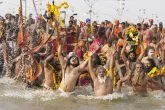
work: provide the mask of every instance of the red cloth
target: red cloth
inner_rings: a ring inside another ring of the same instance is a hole
[[[83,53],[82,48],[78,48],[76,54],[77,52],[77,56],[80,58],[83,58]]]
[[[98,53],[101,52],[101,38],[97,37],[99,38],[96,38],[90,46],[90,50],[91,52],[95,52],[97,48],[97,51]]]

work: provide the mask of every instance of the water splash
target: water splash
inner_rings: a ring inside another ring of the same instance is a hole
[[[3,91],[4,92],[0,95],[1,97],[3,96],[7,97],[20,98],[27,100],[34,100],[38,99],[42,101],[47,101],[52,100],[57,98],[57,96],[54,91],[50,91],[36,90],[7,90]]]
[[[11,90],[13,91],[8,90],[4,91],[4,92],[2,96],[9,97],[20,98],[28,100],[32,100],[34,98],[33,94],[28,91],[23,91],[25,92],[21,91],[15,91]]]
[[[164,101],[165,96],[165,92],[161,90],[157,90],[155,91],[149,92],[150,97],[153,97],[157,99],[163,99]]]
[[[12,79],[7,77],[4,77],[0,79],[0,87],[2,88],[0,92],[0,97],[8,97],[21,98],[27,100],[35,100],[48,101],[63,97],[65,98],[70,97],[72,97],[70,94],[62,93],[60,94],[55,91],[44,91],[41,89],[32,89],[26,90],[24,89],[24,85],[19,83],[16,83],[16,81]],[[127,99],[131,95],[132,97],[132,93],[130,91],[128,92],[129,89],[125,92],[121,94],[122,93],[117,93],[115,92],[106,96],[98,97],[94,96],[93,90],[92,90],[91,86],[86,86],[88,87],[81,87],[77,88],[73,97],[88,100],[107,100],[112,101],[110,100]],[[164,100],[165,96],[165,92],[161,91],[152,91],[154,92],[149,92],[149,97],[158,99],[159,100]]]
[[[4,78],[0,78],[0,84],[12,84],[16,82],[14,79],[7,77],[2,77]]]
[[[114,94],[110,94],[105,96],[98,96],[100,97],[96,96],[91,96],[79,95],[76,97],[89,100],[95,99],[97,99],[101,100],[99,99],[104,100],[111,100],[122,99],[126,98],[126,95],[119,93],[112,93]]]

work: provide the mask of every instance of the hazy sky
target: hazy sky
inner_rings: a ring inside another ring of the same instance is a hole
[[[162,21],[165,23],[165,16],[164,12],[165,8],[165,0],[125,0],[125,11],[123,12],[122,21],[129,20],[127,21],[134,22],[138,22],[140,13],[141,13],[142,15],[142,11],[140,12],[139,9],[146,9],[145,19],[146,18],[156,18],[158,15],[157,20]],[[94,5],[93,4],[93,8],[95,15],[92,16],[94,20],[112,20],[116,18],[118,18],[117,10],[119,7],[117,0],[94,0],[96,1]],[[65,0],[68,1],[71,6],[70,7],[67,11],[67,17],[74,13],[78,13],[78,14],[77,18],[81,20],[85,20],[85,18],[89,18],[89,14],[86,13],[89,11],[89,7],[87,5],[84,1],[85,0]],[[0,14],[3,15],[8,12],[10,12],[14,14],[18,12],[19,0],[4,0],[0,0],[0,2],[2,1],[3,3],[4,4],[0,4]],[[34,13],[33,15],[35,16],[34,9],[32,2],[32,0],[27,0],[27,13]],[[46,1],[49,1],[47,0],[34,0],[36,1],[42,1],[42,10],[44,10],[46,5]],[[58,4],[62,1],[66,1],[64,0],[56,0],[54,1]],[[36,2],[36,4],[40,4],[37,2]],[[50,2],[53,0],[49,0]]]

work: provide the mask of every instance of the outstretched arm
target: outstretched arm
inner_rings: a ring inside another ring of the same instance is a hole
[[[114,75],[114,70],[115,62],[116,58],[115,60],[116,51],[115,48],[112,52],[112,56],[110,56],[110,66],[109,64],[110,68],[109,66],[110,72],[110,77],[113,81]]]
[[[22,58],[23,55],[19,55],[19,56],[12,60],[12,63],[14,63],[18,61]]]
[[[47,58],[46,58],[44,62],[45,64],[43,65],[48,66],[48,62],[54,57],[54,54],[49,55]]]
[[[41,64],[36,64],[37,68],[37,75],[35,76],[34,77],[31,82],[31,83],[33,86],[35,82],[42,74],[43,73]]]
[[[127,42],[122,49],[121,53],[122,59],[123,59],[125,64],[126,64],[127,58],[125,55],[125,51],[127,44]]]
[[[117,83],[117,92],[121,92],[121,89],[122,83],[130,79],[131,77],[131,72],[127,66],[126,68],[126,72],[130,73],[128,74],[124,77],[120,79]]]
[[[60,41],[59,43],[58,52],[58,56],[60,63],[63,69],[65,67],[65,63],[66,63],[62,55],[62,46]]]
[[[141,51],[141,53],[137,59],[137,61],[141,61],[144,55],[144,49],[143,45],[140,45]]]
[[[79,71],[83,71],[87,65],[88,63],[88,59],[86,60],[81,64],[80,63],[79,70]]]
[[[92,65],[91,57],[89,57],[88,65],[89,69],[89,72],[91,77],[93,81],[97,78],[95,73],[94,72]]]
[[[121,89],[122,83],[130,79],[130,75],[128,75],[124,77],[117,82],[117,92],[121,92]]]

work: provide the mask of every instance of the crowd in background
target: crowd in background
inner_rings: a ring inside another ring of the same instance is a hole
[[[163,23],[155,24],[153,20],[149,18],[148,22],[143,21],[139,23],[135,24],[127,22],[121,22],[117,20],[112,21],[106,20],[100,23],[98,23],[89,19],[80,22],[71,15],[68,26],[61,26],[57,22],[54,28],[46,14],[38,16],[37,20],[32,18],[32,14],[20,24],[20,18],[19,14],[13,15],[9,13],[5,15],[5,17],[0,16],[0,76],[14,78],[14,79],[25,83],[27,87],[32,88],[35,86],[50,90],[58,90],[61,92],[73,92],[77,86],[87,86],[91,85],[93,87],[95,95],[100,96],[110,94],[115,90],[121,93],[121,88],[125,85],[132,86],[134,93],[147,93],[148,90],[165,90],[165,78],[164,80],[165,72],[165,30],[163,27]],[[23,36],[23,42],[20,41],[20,36]]]

